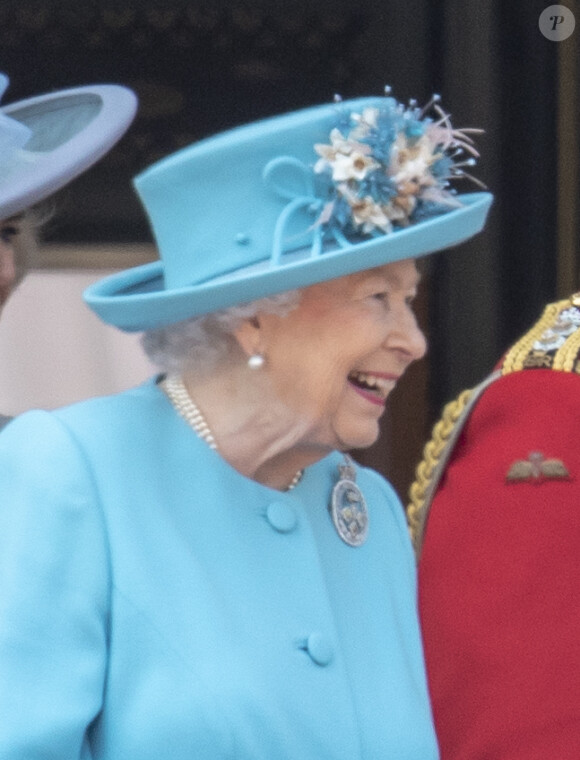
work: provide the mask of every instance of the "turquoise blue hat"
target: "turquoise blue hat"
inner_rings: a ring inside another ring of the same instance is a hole
[[[465,241],[482,229],[493,197],[487,192],[456,194],[452,186],[455,179],[467,180],[465,170],[478,156],[468,130],[455,130],[437,102],[428,104],[433,116],[414,104],[404,107],[389,96],[331,103],[260,121],[205,139],[154,164],[135,179],[134,184],[148,214],[161,260],[109,276],[85,290],[86,303],[105,321],[127,331],[151,329],[291,289],[299,288],[402,259],[420,257]]]

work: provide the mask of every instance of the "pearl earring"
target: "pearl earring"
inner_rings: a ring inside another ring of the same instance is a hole
[[[248,359],[248,367],[253,370],[259,369],[264,366],[265,360],[261,354],[257,353],[251,355]]]

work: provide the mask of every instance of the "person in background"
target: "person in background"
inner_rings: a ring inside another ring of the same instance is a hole
[[[37,243],[35,232],[36,226],[32,212],[28,211],[0,221],[0,314],[9,297],[23,278],[35,255]]]
[[[37,231],[44,215],[37,206],[100,159],[122,136],[134,118],[137,102],[133,91],[117,85],[98,85],[59,91],[13,103],[0,109],[0,312],[36,257]],[[8,86],[8,78],[0,73],[0,99]],[[11,419],[0,415],[0,429]]]
[[[347,452],[374,443],[388,396],[412,361],[422,358],[427,345],[411,308],[419,283],[416,259],[468,239],[483,227],[491,199],[489,192],[454,194],[448,184],[461,169],[454,157],[461,148],[473,150],[470,136],[452,127],[438,105],[434,118],[385,96],[321,105],[247,125],[201,141],[157,163],[136,178],[135,184],[150,219],[162,260],[104,278],[85,291],[88,304],[106,322],[126,331],[142,331],[145,348],[161,372],[136,389],[51,412],[28,412],[0,434],[0,532],[6,552],[0,566],[0,756],[110,759],[301,760],[435,760],[438,755],[426,685],[416,607],[415,568],[403,508],[392,487],[379,474],[357,466]]]
[[[580,448],[577,441],[580,391],[580,293],[570,297],[546,306],[538,322],[508,350],[488,379],[447,406],[428,443],[413,486],[408,512],[419,562],[419,602],[429,684],[442,760],[482,759],[509,760],[576,760],[580,755],[580,615],[576,601],[580,581],[580,523],[579,516]]]

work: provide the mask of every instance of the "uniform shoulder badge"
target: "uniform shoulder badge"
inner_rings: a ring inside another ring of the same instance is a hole
[[[526,460],[518,460],[511,465],[507,473],[506,478],[508,483],[527,481],[540,483],[546,480],[558,480],[570,478],[569,472],[562,460],[554,458],[547,458],[540,452],[531,452]]]

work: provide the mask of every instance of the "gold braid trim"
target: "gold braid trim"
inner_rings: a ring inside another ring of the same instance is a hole
[[[434,426],[431,440],[424,446],[423,458],[416,468],[415,480],[410,488],[409,494],[410,502],[407,508],[407,517],[412,541],[416,551],[418,550],[424,522],[427,492],[437,466],[459,418],[469,401],[473,391],[469,389],[464,391],[454,400],[450,402],[444,407],[441,419]]]
[[[545,308],[541,317],[527,333],[522,336],[507,353],[502,366],[502,373],[503,375],[522,370],[525,362],[531,353],[533,344],[540,339],[544,332],[553,325],[558,313],[566,307],[570,305],[569,299],[551,304]]]
[[[550,345],[555,331],[562,328],[562,319],[561,314],[570,310],[574,312],[580,312],[580,294],[576,293],[569,298],[547,305],[542,315],[538,321],[507,353],[502,365],[502,375],[526,369],[540,368],[571,372],[577,371],[578,354],[580,349],[580,331],[578,327],[566,338],[565,343],[558,348]],[[573,324],[579,325],[576,320]]]
[[[579,373],[579,359],[578,355],[580,351],[580,328],[568,337],[565,343],[556,353],[554,358],[553,369],[568,372]]]

